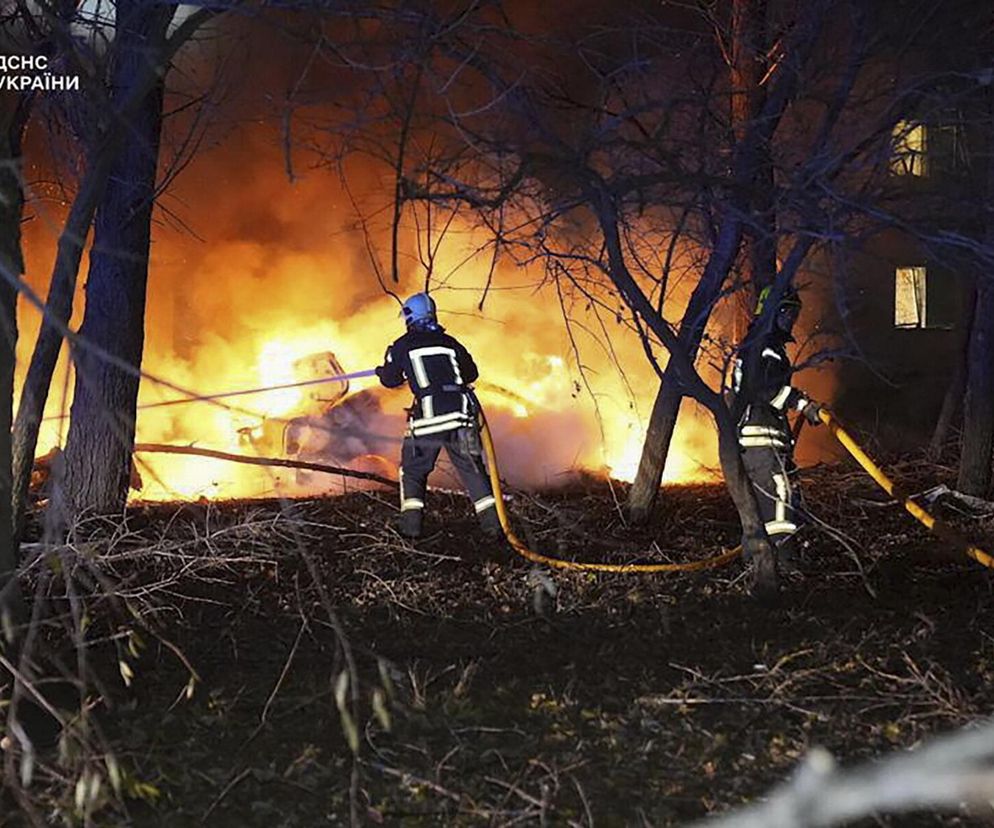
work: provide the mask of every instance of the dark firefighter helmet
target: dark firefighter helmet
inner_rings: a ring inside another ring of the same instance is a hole
[[[434,300],[426,293],[418,293],[408,298],[402,305],[401,313],[408,327],[428,327],[437,324],[437,309]]]
[[[789,337],[790,333],[802,307],[802,303],[795,287],[789,286],[781,297],[776,310],[774,321],[774,326]],[[763,312],[772,291],[772,286],[766,286],[760,291],[754,316],[758,318]]]

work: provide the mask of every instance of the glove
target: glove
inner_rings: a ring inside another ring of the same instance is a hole
[[[822,408],[821,405],[811,400],[807,400],[806,404],[803,408],[801,412],[809,424],[816,426],[821,424],[820,412]]]

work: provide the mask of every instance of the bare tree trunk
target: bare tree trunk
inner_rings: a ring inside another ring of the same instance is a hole
[[[160,85],[163,71],[172,55],[199,25],[214,12],[203,8],[188,16],[167,41],[164,36],[176,7],[166,6],[156,7],[151,11],[146,4],[144,28],[146,39],[133,54],[141,59],[132,61],[130,76],[119,77],[124,95],[113,99],[112,109],[101,117],[108,125],[87,153],[86,171],[59,241],[57,256],[46,306],[46,315],[32,357],[17,413],[13,434],[14,472],[12,495],[16,529],[22,526],[25,500],[42,417],[62,339],[62,332],[69,320],[82,251],[86,235],[104,191],[114,158],[122,144],[129,138],[130,120],[153,88]],[[122,18],[127,17],[128,5],[122,0],[116,11]],[[154,42],[150,39],[153,32],[157,35]]]
[[[731,124],[736,141],[743,141],[749,126],[762,110],[766,100],[765,77],[770,68],[768,54],[770,48],[767,19],[768,0],[733,0],[730,50],[731,54],[730,74],[732,87]],[[740,340],[744,335],[759,291],[773,282],[776,272],[776,222],[774,198],[774,182],[770,144],[767,140],[757,146],[756,174],[751,189],[752,208],[744,231],[743,275],[750,289],[742,292],[736,324],[735,339]]]
[[[940,460],[955,418],[960,406],[960,401],[964,394],[966,373],[965,364],[965,356],[961,355],[955,366],[953,375],[947,388],[928,447],[927,456],[933,462]]]
[[[707,407],[715,419],[719,436],[719,455],[728,488],[741,522],[744,551],[752,555],[754,563],[754,592],[762,598],[777,591],[778,577],[774,558],[759,511],[754,490],[744,468],[738,443],[736,424],[721,395],[710,389],[697,372],[692,357],[686,352],[682,337],[674,335],[665,321],[643,293],[627,268],[621,246],[616,208],[608,195],[602,191],[597,199],[597,217],[603,233],[610,269],[610,278],[627,304],[659,338],[670,353],[670,359],[665,373],[672,375],[687,393]],[[738,236],[734,235],[717,245],[698,290],[706,280],[712,265],[727,261],[738,248]],[[693,308],[697,294],[696,289],[690,303]],[[733,244],[731,251],[725,246]]]
[[[963,435],[957,490],[978,497],[988,497],[991,479],[992,448],[994,448],[994,273],[982,272],[977,275],[976,299],[969,339],[966,373],[966,392],[964,402]],[[988,202],[994,191],[994,90],[989,97],[987,195]],[[988,203],[985,219],[985,246],[988,251],[994,248],[994,216]]]
[[[753,560],[752,590],[755,595],[762,598],[770,597],[778,590],[779,578],[775,555],[769,542],[756,500],[755,491],[744,466],[738,441],[737,426],[730,412],[719,401],[717,410],[713,410],[719,437],[719,459],[726,485],[738,513],[742,529],[742,545],[744,554]]]
[[[684,394],[673,377],[666,379],[666,372],[655,399],[651,413],[637,472],[627,499],[627,508],[630,519],[636,523],[643,523],[647,521],[656,503],[668,453],[669,447],[678,417],[679,410]]]
[[[991,476],[992,450],[994,446],[994,281],[992,275],[984,274],[977,289],[977,297],[971,330],[966,373],[966,392],[964,404],[963,438],[957,485],[958,491],[978,497],[986,497],[990,486]]]
[[[767,101],[763,82],[767,67],[766,28],[767,0],[734,0],[732,11],[730,80],[732,89],[730,108],[730,119],[736,143],[741,143]],[[738,326],[743,316],[747,323],[753,302],[748,298],[773,281],[776,271],[776,243],[772,169],[768,139],[757,141],[753,151],[756,158],[749,164],[755,170],[747,198],[752,202],[748,222],[735,229],[743,236],[743,266],[752,290],[742,294],[742,306],[735,315],[734,330],[736,341],[744,334],[746,325]],[[655,506],[683,395],[671,371],[667,370],[662,381],[651,412],[638,470],[626,503],[630,519],[637,523],[645,523]],[[695,360],[711,303],[718,297],[716,291],[712,297],[689,307],[681,323],[681,335],[689,328],[688,353]],[[730,268],[739,252],[737,244],[725,269]]]
[[[107,179],[110,159],[101,157],[87,168],[79,191],[74,201],[59,240],[56,259],[46,305],[46,316],[42,323],[23,386],[12,436],[12,483],[11,498],[16,530],[23,522],[24,506],[42,418],[62,340],[61,326],[67,325],[72,311],[72,304],[82,252],[88,230]]]
[[[26,105],[21,96],[7,92],[0,97],[0,267],[4,271],[0,281],[0,635],[9,646],[15,628],[23,615],[23,603],[16,574],[17,554],[11,509],[11,430],[16,339],[16,289],[10,278],[23,273],[20,228],[23,206],[23,195],[21,171],[21,140],[26,122]]]
[[[162,121],[163,85],[160,79],[145,96],[128,121],[128,140],[115,155],[109,181],[96,215],[86,290],[85,312],[79,335],[88,343],[110,353],[136,368],[132,373],[108,362],[92,350],[74,349],[76,375],[70,425],[67,438],[65,492],[68,517],[81,511],[116,512],[123,508],[129,486],[139,380],[137,373],[142,361],[151,224]],[[162,40],[170,18],[164,15],[147,16],[141,3],[119,1],[117,5],[116,52],[111,75],[115,99],[125,95],[147,59],[149,43],[156,44]]]
[[[646,520],[655,504],[666,460],[678,417],[680,404],[685,392],[680,383],[679,374],[671,354],[653,408],[638,471],[626,504],[631,519],[636,522]],[[740,247],[743,225],[737,216],[729,216],[724,223],[717,243],[701,279],[692,294],[680,326],[679,347],[692,365],[696,359],[707,321]]]
[[[946,391],[927,451],[929,459],[936,461],[940,459],[965,391],[968,354],[968,349],[976,303],[976,287],[971,285],[967,306],[963,317],[967,320],[961,343],[957,349],[957,356],[952,377]]]

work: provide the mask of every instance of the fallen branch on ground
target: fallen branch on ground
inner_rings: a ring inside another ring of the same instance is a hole
[[[317,463],[279,458],[257,457],[189,446],[154,443],[138,443],[134,449],[134,453],[164,453],[208,457],[232,462],[274,467],[282,467],[306,470],[377,482],[395,488],[398,482],[377,474]]]
[[[955,811],[966,805],[986,805],[994,798],[994,723],[987,723],[981,727],[963,730],[934,740],[917,750],[898,753],[846,770],[839,769],[831,755],[821,747],[812,750],[791,780],[775,788],[764,802],[696,823],[690,828],[824,828],[879,814],[893,814],[924,810]]]

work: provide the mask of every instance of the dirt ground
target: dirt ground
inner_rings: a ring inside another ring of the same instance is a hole
[[[107,805],[92,824],[151,826],[304,826],[349,824],[350,802],[368,825],[672,825],[751,801],[787,775],[811,745],[823,745],[845,763],[903,747],[993,712],[992,577],[976,563],[953,556],[851,467],[812,468],[801,475],[809,506],[824,526],[811,528],[803,573],[789,578],[778,603],[764,606],[748,596],[742,563],[691,575],[593,575],[540,570],[478,534],[463,497],[439,492],[430,496],[428,536],[412,547],[391,529],[396,513],[391,493],[369,492],[322,500],[145,507],[82,551],[157,634],[143,635],[129,653],[123,626],[107,617],[91,628],[92,658],[113,706],[96,710],[104,737],[126,771],[127,812]],[[738,542],[735,514],[721,486],[667,487],[650,526],[627,527],[617,505],[624,487],[592,481],[569,491],[514,497],[515,522],[535,548],[565,557],[616,561],[693,559]],[[871,821],[867,825],[984,825],[983,815],[953,814]],[[959,520],[975,541],[994,546],[994,520]],[[903,472],[910,488],[932,484],[910,463]],[[135,674],[128,689],[120,677],[119,659]],[[14,809],[6,808],[0,825],[20,824]],[[190,667],[200,676],[189,700]]]

